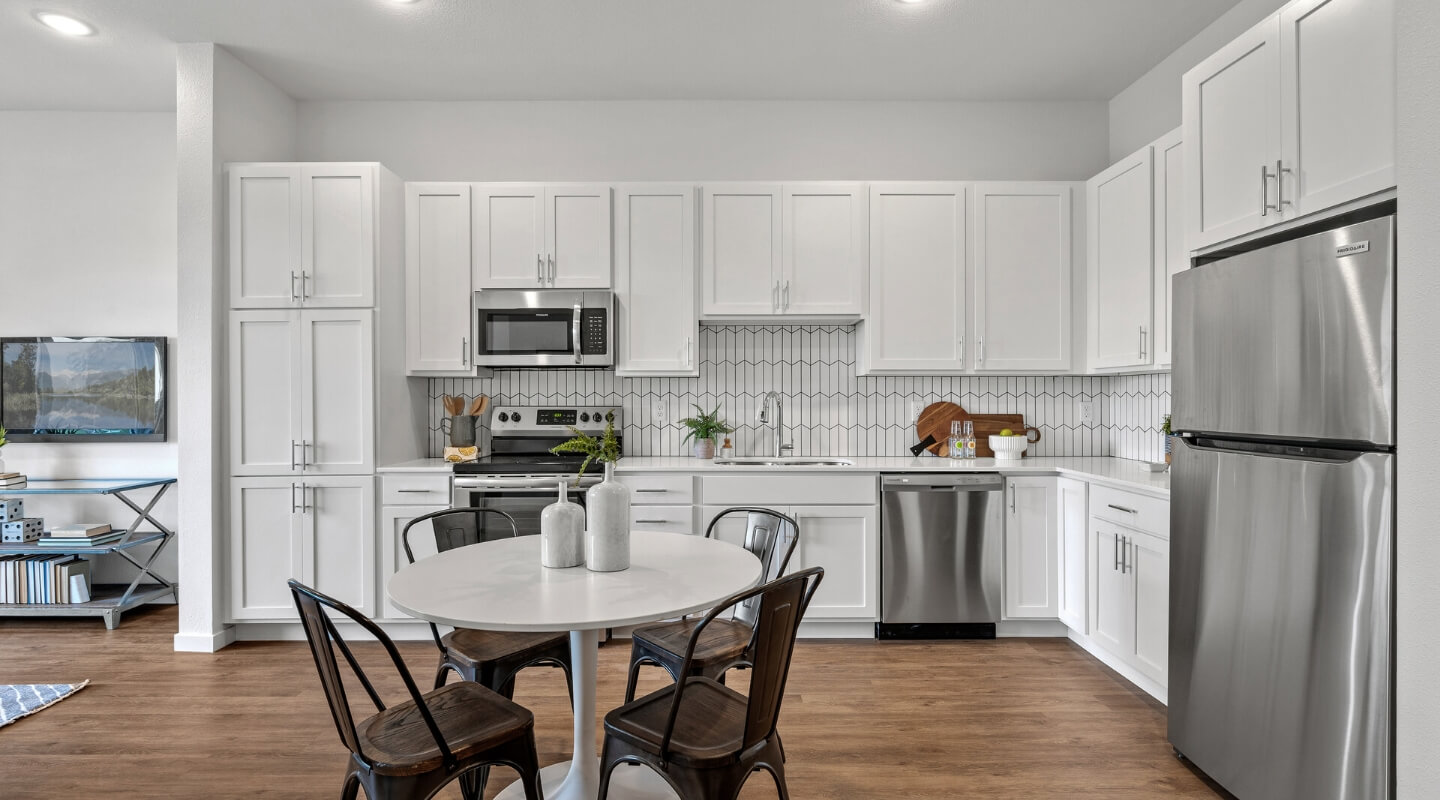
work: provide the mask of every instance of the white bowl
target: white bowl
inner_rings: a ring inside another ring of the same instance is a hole
[[[997,460],[1019,460],[1027,448],[1028,442],[1026,436],[1008,436],[990,435],[989,444]]]

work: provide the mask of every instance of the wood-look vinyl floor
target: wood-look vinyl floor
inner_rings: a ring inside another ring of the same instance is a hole
[[[1217,797],[1204,781],[1175,758],[1165,738],[1165,709],[1065,639],[1011,639],[982,642],[910,643],[802,642],[797,646],[780,727],[787,752],[790,790],[794,798],[1100,798]],[[338,796],[345,754],[325,704],[311,657],[304,643],[241,643],[214,655],[173,653],[176,607],[158,606],[127,614],[118,630],[106,632],[97,620],[0,620],[0,683],[91,682],[83,691],[44,711],[0,730],[0,796],[7,798],[321,798]],[[535,712],[541,764],[569,758],[572,719],[561,674],[554,669],[523,672],[515,698]],[[629,641],[619,641],[600,650],[600,715],[623,698]],[[358,655],[386,698],[399,698],[401,688],[380,648],[362,644]],[[436,654],[430,643],[404,643],[401,648],[422,689],[432,677]],[[769,775],[757,773],[743,789],[742,800],[776,798]],[[513,773],[497,768],[486,797],[510,782]],[[660,672],[647,670],[641,692],[662,685]],[[357,684],[351,698],[367,702]],[[460,797],[453,787],[441,796]]]

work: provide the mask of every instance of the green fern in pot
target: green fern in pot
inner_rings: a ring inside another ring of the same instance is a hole
[[[608,422],[604,431],[600,437],[591,437],[573,426],[569,428],[575,437],[552,448],[550,452],[554,454],[572,453],[585,455],[578,472],[578,476],[583,476],[592,462],[598,461],[604,464],[613,464],[621,458],[620,446],[614,432],[613,422]]]
[[[714,457],[716,437],[733,432],[734,429],[719,417],[719,404],[710,412],[706,412],[697,404],[691,404],[696,412],[695,416],[682,419],[679,424],[688,430],[681,443],[693,441],[692,452],[695,458],[710,459]]]

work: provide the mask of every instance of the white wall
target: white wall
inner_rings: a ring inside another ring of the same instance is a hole
[[[179,395],[181,437],[180,569],[182,600],[176,650],[212,651],[230,642],[230,634],[220,622],[225,588],[224,569],[228,541],[224,536],[228,479],[223,462],[225,333],[228,284],[224,267],[224,188],[221,172],[224,162],[236,161],[295,160],[295,101],[219,46],[203,43],[179,45],[177,53],[177,106],[179,209],[178,247],[182,266],[178,297],[181,364]]]
[[[1440,225],[1440,150],[1436,146],[1435,132],[1440,129],[1440,49],[1440,4],[1432,0],[1397,0],[1398,133],[1397,160],[1400,210],[1397,291],[1398,482],[1397,601],[1397,740],[1398,797],[1403,800],[1433,797],[1440,782],[1440,760],[1434,756],[1440,747],[1440,638],[1434,634],[1440,617],[1440,541],[1435,520],[1440,519],[1440,458],[1440,430],[1434,423],[1440,412],[1440,328],[1434,324],[1435,307],[1440,306]]]
[[[532,180],[1019,179],[1084,180],[1107,166],[1107,106],[1101,102],[1035,103],[815,102],[338,102],[308,101],[299,103],[299,150],[302,160],[380,160],[406,180]]]
[[[1283,5],[1288,0],[1241,0],[1236,5],[1111,100],[1109,104],[1109,159],[1112,163],[1131,153],[1181,124],[1181,76],[1191,68]]]
[[[0,111],[0,282],[5,298],[0,304],[0,336],[139,335],[176,336],[176,179],[175,114],[167,112]],[[178,448],[173,416],[169,443],[13,443],[3,448],[7,469],[38,477],[136,477],[173,476],[177,474]],[[31,497],[26,504],[32,515],[45,517],[48,525],[84,520],[129,524],[133,517],[114,499],[102,497],[75,499]],[[97,565],[97,579],[129,579],[134,573],[102,558]],[[172,491],[156,510],[162,522],[175,523],[176,505]],[[163,574],[176,576],[176,556],[173,546],[157,562]],[[172,338],[170,372],[173,377],[176,360]]]

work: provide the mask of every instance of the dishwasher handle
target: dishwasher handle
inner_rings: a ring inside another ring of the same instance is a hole
[[[964,474],[944,473],[910,473],[906,474],[882,475],[882,492],[978,492],[999,491],[1003,490],[1003,478],[997,473],[968,473]]]

